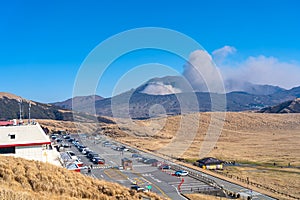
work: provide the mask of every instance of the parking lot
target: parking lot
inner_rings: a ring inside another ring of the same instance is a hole
[[[185,199],[181,194],[200,192],[205,193],[224,195],[223,188],[235,195],[238,194],[248,198],[257,199],[263,199],[270,200],[274,198],[253,191],[241,186],[215,177],[171,162],[154,155],[140,151],[116,142],[111,139],[104,136],[99,136],[95,137],[83,134],[78,135],[62,136],[51,137],[52,141],[63,148],[58,148],[64,156],[68,156],[74,158],[77,164],[81,166],[81,173],[96,178],[118,183],[141,192],[146,192],[150,190],[162,196],[172,199]],[[85,154],[85,151],[92,156],[90,160]],[[182,176],[175,176],[179,171]],[[122,160],[126,164],[122,165]]]
[[[83,134],[78,135],[73,135],[64,139],[63,137],[61,142],[71,144],[69,148],[65,148],[61,151],[73,151],[83,164],[81,172],[89,176],[100,179],[103,179],[121,184],[129,188],[137,186],[145,191],[150,190],[162,196],[174,199],[186,199],[177,191],[180,189],[182,193],[190,193],[197,190],[206,190],[213,189],[211,186],[187,176],[174,176],[175,171],[171,169],[160,169],[159,165],[168,166],[168,162],[162,159],[123,145],[104,137],[93,137]],[[87,156],[80,152],[77,144],[85,147],[91,150],[100,157],[105,160],[105,164],[94,164]],[[122,163],[122,159],[132,161],[132,170],[123,168]],[[77,142],[75,145],[74,141],[68,141],[71,136]],[[91,167],[91,171],[87,169]]]

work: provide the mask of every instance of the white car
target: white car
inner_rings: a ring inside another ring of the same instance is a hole
[[[82,154],[86,154],[87,152],[87,151],[91,150],[89,148],[85,148],[82,150]]]
[[[183,170],[179,170],[174,173],[176,177],[177,176],[187,176],[188,174],[188,172]]]

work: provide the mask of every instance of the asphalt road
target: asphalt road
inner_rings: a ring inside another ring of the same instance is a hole
[[[168,198],[176,200],[181,200],[186,199],[179,193],[177,188],[181,181],[181,179],[177,177],[170,175],[173,173],[172,170],[166,171],[162,171],[157,168],[150,165],[139,162],[134,159],[131,152],[122,152],[114,150],[110,147],[104,147],[102,143],[108,139],[104,138],[98,139],[97,140],[78,136],[80,143],[86,146],[95,152],[105,159],[106,164],[102,165],[95,165],[84,155],[78,151],[76,147],[72,146],[71,149],[82,161],[87,166],[93,165],[92,171],[89,175],[97,178],[119,183],[129,188],[133,184],[135,183],[141,187],[146,188],[151,185],[151,191]],[[121,159],[126,157],[133,161],[133,170],[121,170],[115,168],[121,165]],[[154,156],[142,154],[147,157],[152,158]],[[83,173],[87,173],[86,169]],[[185,183],[188,184],[188,181]]]
[[[122,152],[114,150],[110,147],[103,146],[103,141],[109,141],[118,145],[119,144],[111,139],[102,136],[98,138],[91,137],[87,137],[83,134],[76,136],[80,143],[86,146],[95,152],[105,159],[106,164],[102,165],[94,165],[80,152],[72,145],[71,150],[82,160],[85,165],[93,165],[92,171],[89,175],[97,178],[119,183],[129,188],[134,183],[135,183],[142,187],[146,188],[150,185],[152,191],[162,196],[177,200],[185,199],[178,191],[179,184],[181,193],[191,193],[198,190],[205,191],[213,191],[217,189],[201,181],[188,176],[184,177],[178,177],[170,175],[175,171],[169,170],[161,171],[156,167],[136,161],[132,156],[132,152]],[[239,193],[243,196],[252,196],[252,199],[258,200],[273,200],[274,198],[265,195],[248,189],[239,185],[229,182],[201,172],[177,165],[169,161],[164,160],[160,157],[143,152],[141,152],[135,149],[138,153],[145,157],[152,158],[169,163],[177,167],[183,168],[200,176],[206,177],[214,181],[225,189],[237,193]],[[126,157],[133,161],[133,170],[120,170],[116,168],[121,165],[121,159]],[[129,148],[134,149],[130,147]]]

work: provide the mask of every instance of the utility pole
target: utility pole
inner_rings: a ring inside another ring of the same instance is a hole
[[[19,124],[22,123],[22,99],[19,99]]]
[[[31,119],[31,112],[30,114],[31,106],[31,102],[29,102],[29,107],[28,108],[29,112],[28,119],[28,123],[30,126],[31,121],[30,123]]]

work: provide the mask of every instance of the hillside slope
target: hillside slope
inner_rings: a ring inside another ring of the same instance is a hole
[[[297,99],[289,101],[284,102],[275,106],[267,107],[258,111],[261,113],[300,113],[300,98],[297,98]]]
[[[257,110],[282,103],[284,101],[292,100],[300,97],[300,87],[297,87],[290,90],[285,90],[283,91],[279,90],[275,93],[270,95],[259,95],[242,92],[232,92],[225,94],[216,94],[204,92],[200,92],[192,93],[194,92],[161,95],[150,95],[145,93],[141,93],[140,90],[144,91],[144,88],[139,88],[136,90],[132,90],[110,98],[106,98],[95,102],[95,107],[97,115],[105,116],[127,118],[129,116],[134,119],[145,119],[159,116],[162,114],[172,115],[185,114],[193,112],[225,111],[224,110],[237,112],[235,111]],[[226,105],[216,109],[212,109],[212,100],[221,100],[226,100]],[[80,110],[89,113],[91,109],[91,106],[84,104],[79,106]],[[155,109],[157,105],[161,106],[165,109]]]
[[[110,124],[114,123],[112,120],[105,117],[98,116],[94,116],[87,113],[82,113],[65,109],[59,107],[54,105],[41,103],[25,99],[19,96],[12,94],[8,93],[0,92],[0,120],[4,120],[19,119],[19,100],[22,100],[22,119],[28,119],[29,113],[29,104],[31,104],[30,113],[31,111],[31,119],[47,119],[56,120],[71,121],[90,122],[94,123],[95,122],[106,123]],[[92,97],[88,98],[89,99]]]
[[[78,105],[82,105],[94,103],[96,101],[104,99],[103,97],[96,95],[91,95],[87,96],[80,96],[68,99],[64,101],[60,102],[50,103],[53,105],[60,107],[64,109],[67,109],[72,110],[72,106],[75,105],[76,108],[80,106]]]
[[[85,176],[84,175],[61,168],[52,165],[34,161],[30,161],[19,158],[8,157],[0,156],[0,199],[13,200],[22,200],[61,199],[68,199],[72,200],[83,199],[122,199],[131,200],[140,199],[144,196],[153,197],[150,199],[162,199],[158,196],[151,193],[143,194],[145,193],[137,193],[117,184],[104,181]]]
[[[31,103],[31,118],[44,119],[68,120],[72,120],[72,115],[71,111],[63,110],[61,108],[47,104],[40,103],[28,100],[13,94],[8,93],[0,92],[0,119],[18,119],[19,117],[19,100],[22,100],[22,113],[23,111],[22,117],[24,118],[28,118],[29,108],[29,103]]]

